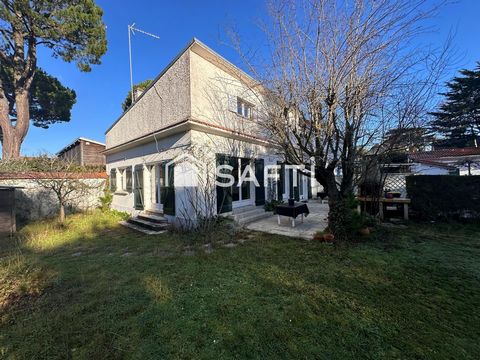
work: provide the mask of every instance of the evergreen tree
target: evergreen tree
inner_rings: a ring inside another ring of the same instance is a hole
[[[21,145],[27,133],[31,121],[37,126],[46,127],[50,124],[59,121],[68,121],[70,117],[70,110],[76,100],[73,91],[62,86],[59,81],[37,68],[37,49],[42,46],[49,49],[54,57],[62,59],[67,62],[76,62],[81,71],[90,71],[91,64],[99,64],[101,56],[106,52],[106,43],[105,26],[102,19],[103,11],[91,0],[0,0],[0,125],[3,159],[19,158]]]
[[[442,94],[445,98],[438,111],[433,113],[434,119],[431,123],[432,129],[445,137],[435,144],[440,147],[457,147],[480,146],[480,61],[477,66],[474,70],[469,70],[465,69],[460,71],[461,75],[456,77],[451,81],[447,83],[448,92]]]
[[[134,92],[134,96],[137,98],[149,87],[152,82],[152,80],[151,79],[147,79],[137,84],[135,84],[133,88]],[[128,110],[128,109],[132,104],[132,97],[131,90],[130,90],[127,95],[123,103],[122,104],[122,108],[124,112]]]

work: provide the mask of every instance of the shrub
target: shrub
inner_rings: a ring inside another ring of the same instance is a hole
[[[106,212],[106,211],[110,210],[111,204],[113,200],[113,195],[110,189],[110,187],[107,180],[106,185],[104,191],[103,190],[104,194],[103,196],[99,198],[100,202],[100,208],[102,212]]]
[[[411,198],[411,208],[413,215],[422,220],[453,219],[469,219],[480,218],[480,176],[429,175],[420,175],[418,176],[410,176],[406,178],[408,196]]]
[[[283,204],[285,202],[278,200],[273,200],[266,202],[264,206],[265,211],[273,211],[275,214],[276,212],[276,207],[279,205]]]

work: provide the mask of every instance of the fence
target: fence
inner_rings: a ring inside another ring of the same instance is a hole
[[[416,175],[407,178],[407,188],[408,194],[411,199],[411,209],[418,218],[425,219],[448,219],[455,218],[459,219],[476,218],[480,218],[480,176],[462,176],[440,175]]]

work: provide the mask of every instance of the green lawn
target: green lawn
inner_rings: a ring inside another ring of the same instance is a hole
[[[65,229],[48,222],[30,225],[22,229],[17,240],[3,239],[0,244],[0,359],[83,359],[130,358],[137,359],[192,358],[209,359],[232,358],[266,358],[383,359],[387,358],[424,359],[477,359],[480,352],[480,226],[440,225],[412,225],[405,229],[379,230],[371,238],[352,245],[335,246],[278,236],[252,233],[218,234],[214,237],[245,240],[230,248],[216,244],[212,253],[206,254],[200,244],[185,255],[185,244],[192,241],[192,236],[173,234],[143,236],[117,225],[118,218],[113,213],[71,216]]]

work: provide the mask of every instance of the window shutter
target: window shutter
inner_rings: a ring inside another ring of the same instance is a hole
[[[237,113],[237,97],[232,95],[228,95],[228,110],[233,112]]]
[[[132,168],[130,167],[125,169],[125,173],[126,183],[125,190],[130,193],[131,191],[132,193]]]

